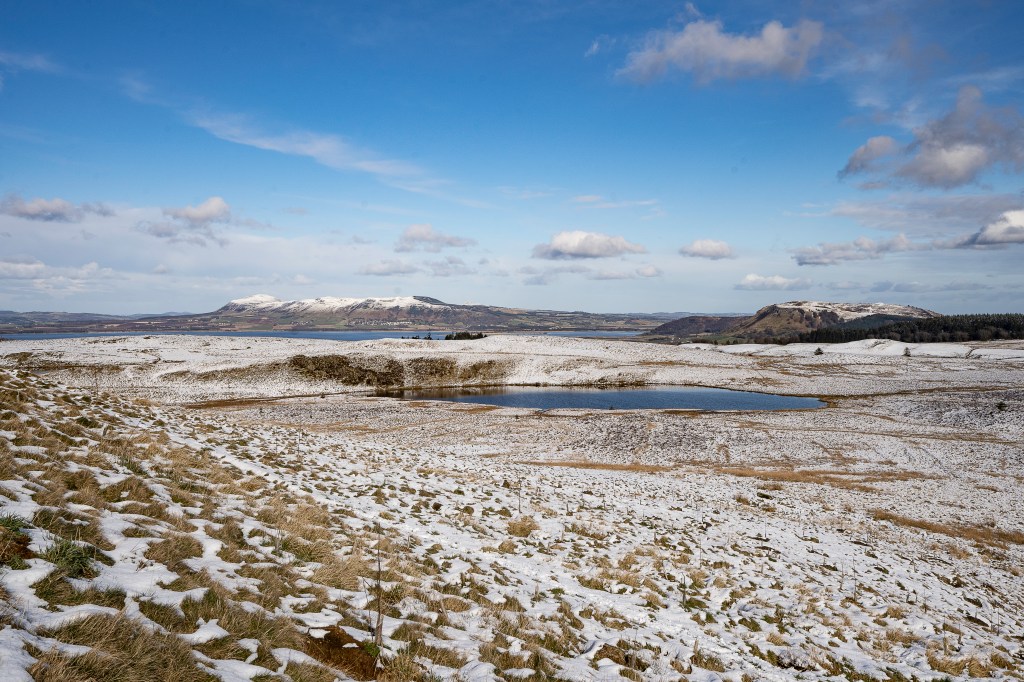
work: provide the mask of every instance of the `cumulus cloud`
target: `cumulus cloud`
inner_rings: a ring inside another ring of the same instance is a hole
[[[182,220],[194,226],[206,225],[212,222],[226,222],[231,216],[229,205],[220,196],[212,196],[196,206],[186,206],[182,208],[164,208],[163,213],[170,217]]]
[[[890,253],[958,249],[984,249],[1001,248],[1013,244],[1024,244],[1024,209],[1007,210],[983,227],[972,233],[951,238],[913,241],[901,233],[887,240],[875,240],[865,237],[861,237],[851,242],[831,243],[822,243],[812,247],[805,247],[793,250],[795,261],[800,265],[835,265],[843,262],[879,259]]]
[[[1012,210],[1005,212],[997,219],[963,241],[963,246],[1000,246],[1010,244],[1019,244],[1024,243],[1024,210]]]
[[[410,252],[420,250],[435,253],[446,247],[465,247],[475,245],[476,241],[472,239],[445,234],[436,230],[429,224],[415,224],[409,226],[402,234],[395,246],[395,252]]]
[[[924,188],[950,189],[976,182],[984,171],[999,167],[1015,173],[1024,169],[1024,118],[1016,109],[988,107],[983,101],[981,92],[976,86],[964,86],[960,90],[953,110],[941,118],[929,122],[913,130],[914,140],[900,149],[885,136],[872,138],[853,153],[840,175],[844,176],[859,173],[885,170],[891,180],[902,181]],[[882,168],[876,162],[884,156],[894,156],[894,163]]]
[[[232,219],[230,207],[219,195],[209,198],[195,206],[188,205],[180,208],[163,208],[163,215],[171,219],[166,221],[144,221],[137,224],[136,229],[141,232],[174,243],[190,244],[198,246],[205,246],[211,242],[224,246],[228,242],[216,232],[214,226],[218,224],[229,223]]]
[[[970,194],[925,196],[903,193],[891,195],[880,201],[864,201],[842,202],[824,211],[804,213],[805,217],[817,218],[838,216],[852,219],[868,228],[926,236],[939,237],[976,230],[978,225],[985,225],[998,219],[1004,212],[1020,208],[1023,204],[1019,194]]]
[[[650,278],[662,276],[662,271],[658,268],[652,265],[638,267],[636,271],[637,276],[644,278]]]
[[[879,259],[888,253],[933,249],[936,245],[930,242],[913,242],[902,233],[886,240],[875,240],[865,237],[860,237],[852,242],[832,243],[821,243],[813,247],[805,247],[794,250],[794,259],[798,265],[834,265],[841,262]]]
[[[111,208],[101,203],[85,203],[77,205],[64,199],[58,198],[49,199],[37,198],[26,201],[17,194],[9,194],[0,203],[0,213],[24,219],[48,222],[80,222],[88,213],[105,216],[110,216],[114,214]]]
[[[71,293],[89,290],[99,280],[122,279],[121,275],[109,268],[101,266],[95,261],[79,266],[52,266],[33,258],[0,258],[0,280],[8,280],[17,288],[24,288],[34,291],[52,294]]]
[[[629,242],[622,237],[578,230],[561,232],[553,236],[549,243],[535,245],[532,256],[536,258],[555,260],[587,259],[612,257],[635,253],[646,253],[646,248],[641,245]]]
[[[532,266],[527,266],[520,268],[518,272],[526,276],[523,280],[523,284],[534,286],[541,286],[548,285],[557,280],[560,275],[565,274],[589,274],[593,271],[589,267],[574,265],[566,265],[541,268],[536,268]]]
[[[802,278],[786,278],[778,275],[766,276],[752,273],[745,276],[734,288],[741,290],[804,290],[809,288],[813,285],[810,280]]]
[[[642,48],[629,53],[626,64],[618,73],[622,76],[641,82],[650,82],[672,69],[692,73],[697,80],[704,83],[721,78],[745,78],[777,74],[796,78],[804,72],[808,61],[823,41],[824,35],[823,24],[805,19],[789,29],[777,21],[768,22],[758,34],[750,35],[731,34],[724,31],[721,21],[697,20],[689,23],[679,31],[664,30],[649,33]]]
[[[711,239],[700,239],[694,241],[690,244],[679,249],[679,253],[686,256],[717,260],[735,257],[732,247],[725,242]]]
[[[980,291],[992,289],[991,285],[967,281],[954,281],[937,285],[914,282],[903,282],[879,281],[871,285],[867,290],[872,293],[930,293],[968,291]]]
[[[449,256],[443,259],[435,261],[426,261],[425,264],[429,270],[430,274],[435,277],[450,277],[474,274],[478,272],[459,257]]]
[[[358,274],[377,276],[389,276],[404,275],[419,272],[419,268],[412,264],[399,260],[383,260],[373,264],[368,265],[358,271]]]
[[[873,163],[877,160],[895,153],[898,148],[898,143],[893,137],[883,135],[869,138],[865,144],[857,148],[849,159],[846,165],[839,173],[840,178],[852,174],[863,172],[872,167]]]
[[[42,276],[48,267],[41,261],[33,259],[29,259],[10,258],[0,260],[0,279],[30,279]]]

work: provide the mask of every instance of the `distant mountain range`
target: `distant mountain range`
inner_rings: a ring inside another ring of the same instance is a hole
[[[728,340],[784,339],[821,329],[840,328],[872,329],[898,321],[941,317],[939,313],[911,306],[881,303],[835,303],[811,301],[792,301],[763,307],[751,316],[686,316],[659,326],[643,335],[653,340],[676,341],[704,338]]]
[[[121,316],[80,313],[0,311],[0,332],[163,332],[186,331],[305,331],[358,330],[530,332],[582,330],[642,332],[642,340],[674,343],[692,339],[739,340],[790,339],[814,330],[847,328],[870,329],[894,322],[938,317],[937,313],[914,307],[881,303],[857,304],[796,301],[765,306],[754,314],[634,313],[606,314],[577,311],[534,310],[494,306],[453,304],[425,296],[378,298],[350,298],[328,297],[285,301],[265,294],[234,299],[215,311],[199,314],[179,313]]]
[[[571,311],[533,310],[480,305],[451,304],[426,296],[379,298],[344,298],[330,297],[285,301],[266,295],[255,295],[233,300],[213,312],[197,314],[173,314],[154,316],[117,316],[76,313],[17,313],[0,311],[0,332],[126,332],[299,330],[478,330],[499,332],[534,331],[598,330],[645,331],[688,313],[638,313],[606,314]]]

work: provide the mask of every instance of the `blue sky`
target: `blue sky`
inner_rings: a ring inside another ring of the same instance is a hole
[[[800,299],[910,303],[943,312],[1024,311],[1024,40],[1024,5],[1015,1],[899,2],[500,2],[49,2],[7,3],[0,27],[0,309],[125,313],[215,309],[229,299],[264,292],[280,297],[428,295],[451,302],[594,311],[750,311],[773,301]]]

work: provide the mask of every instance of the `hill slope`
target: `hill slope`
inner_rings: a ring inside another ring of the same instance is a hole
[[[901,320],[937,317],[938,313],[910,306],[880,303],[837,303],[810,301],[792,301],[764,306],[753,315],[740,317],[704,316],[685,317],[662,325],[652,330],[647,334],[680,338],[692,338],[702,336],[721,336],[744,339],[761,338],[785,338],[815,330],[845,325],[866,329]]]
[[[58,313],[33,313],[34,318],[12,313],[7,321],[0,317],[0,330],[9,332],[24,331],[133,331],[137,332],[283,330],[363,330],[386,329],[413,330],[463,329],[493,331],[621,330],[636,331],[649,329],[677,317],[680,313],[641,313],[605,314],[576,311],[533,310],[495,306],[451,304],[425,296],[379,298],[350,298],[330,297],[285,301],[268,295],[260,294],[230,301],[213,312],[198,314],[155,316],[143,319]]]

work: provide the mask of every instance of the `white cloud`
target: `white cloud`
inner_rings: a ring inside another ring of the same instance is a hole
[[[525,187],[501,186],[497,188],[502,194],[521,200],[530,200],[552,196],[555,192],[551,189],[544,189]]]
[[[662,275],[662,271],[658,268],[652,265],[647,265],[637,268],[636,273],[639,277],[647,278],[658,277]]]
[[[639,82],[648,82],[661,76],[671,69],[693,73],[697,80],[704,83],[721,78],[740,78],[779,74],[796,77],[804,72],[807,62],[824,38],[823,26],[819,22],[802,20],[793,27],[787,28],[777,21],[768,22],[757,35],[726,34],[720,21],[697,20],[687,24],[681,31],[656,31],[649,34],[642,49],[631,52],[619,74]]]
[[[584,54],[585,59],[586,58],[592,57],[616,44],[617,40],[607,35],[603,34],[594,39]]]
[[[1005,212],[995,221],[987,225],[967,240],[966,244],[983,246],[988,245],[1003,245],[1017,243],[1024,243],[1024,210],[1012,210]]]
[[[960,90],[953,110],[941,118],[924,123],[913,131],[914,140],[899,149],[888,136],[874,137],[855,151],[840,174],[841,176],[882,170],[874,161],[891,154],[900,162],[887,176],[888,180],[905,181],[923,188],[949,189],[977,182],[981,173],[997,167],[1019,173],[1024,167],[1024,118],[1016,109],[988,107],[982,100],[981,90],[973,86],[964,86]]]
[[[226,224],[232,221],[230,206],[220,196],[213,196],[195,206],[188,205],[180,208],[163,208],[162,213],[172,220],[162,221],[142,221],[136,224],[136,229],[141,232],[174,243],[190,244],[197,246],[206,246],[210,241],[224,247],[228,241],[214,230],[214,224]],[[241,221],[247,224],[252,221]]]
[[[230,206],[220,196],[212,196],[196,206],[186,206],[182,208],[167,208],[163,210],[164,214],[170,217],[182,220],[196,226],[206,225],[212,222],[225,222],[231,219]]]
[[[14,74],[23,71],[28,71],[46,73],[55,73],[60,71],[60,67],[42,55],[36,54],[18,53],[6,51],[0,51],[0,91],[4,90],[4,73]]]
[[[637,200],[609,200],[600,195],[581,195],[572,198],[572,202],[587,208],[604,209],[614,209],[638,207],[654,207],[658,206],[658,201],[653,199]]]
[[[244,117],[204,114],[194,114],[189,118],[193,124],[219,138],[231,142],[270,151],[310,158],[324,166],[340,170],[357,170],[375,175],[395,178],[412,176],[421,174],[421,170],[414,165],[403,161],[383,158],[370,151],[357,147],[339,135],[301,130],[295,130],[276,134],[262,131]]]
[[[367,265],[358,271],[358,274],[377,276],[390,276],[410,274],[419,272],[420,269],[415,265],[399,260],[383,260],[376,263]]]
[[[42,72],[54,72],[59,70],[59,67],[45,56],[38,54],[17,53],[6,51],[0,51],[0,66],[13,70],[22,70]]]
[[[42,261],[31,259],[5,259],[0,261],[0,279],[30,279],[43,276],[47,269],[46,265]]]
[[[634,272],[609,270],[598,270],[588,274],[588,279],[601,281],[602,280],[623,280],[634,279],[636,276]]]
[[[834,265],[841,262],[879,259],[885,254],[898,252],[928,250],[936,248],[936,244],[929,242],[915,242],[910,240],[902,233],[889,239],[876,241],[865,237],[860,237],[852,242],[838,243],[822,243],[813,247],[805,247],[794,250],[794,260],[800,265]]]
[[[732,247],[725,242],[711,239],[702,239],[694,241],[690,244],[679,249],[679,253],[686,256],[717,260],[735,257]]]
[[[80,222],[87,213],[105,216],[113,216],[113,210],[101,203],[85,203],[77,205],[60,198],[47,199],[37,198],[27,201],[15,194],[9,194],[0,203],[0,213],[29,220],[49,222]]]
[[[1000,248],[1012,244],[1024,244],[1024,209],[1016,209],[1003,212],[1000,216],[976,232],[952,238],[921,241],[910,240],[902,233],[885,240],[875,240],[865,237],[860,237],[852,242],[834,243],[821,243],[816,246],[793,249],[794,259],[800,265],[835,265],[843,262],[879,259],[890,253],[976,248]]]
[[[807,212],[803,216],[814,218],[837,216],[849,218],[868,228],[936,237],[947,236],[977,229],[977,225],[984,225],[996,220],[1006,211],[1020,208],[1023,202],[1021,196],[1016,194],[986,194],[923,196],[903,193],[890,195],[879,201],[841,202],[831,208],[821,212]]]
[[[0,280],[5,282],[3,289],[22,289],[49,294],[61,294],[82,292],[92,289],[96,283],[105,280],[120,279],[124,277],[106,267],[102,267],[96,262],[89,262],[80,266],[51,266],[37,259],[25,258],[0,259]]]
[[[553,236],[550,243],[536,245],[533,250],[533,258],[560,260],[602,258],[618,256],[633,253],[646,253],[646,248],[638,244],[629,242],[622,237],[578,230],[561,232]]]
[[[476,270],[468,265],[460,258],[452,256],[448,256],[441,260],[433,261],[426,261],[425,264],[429,269],[429,273],[435,277],[449,277],[476,274]]]
[[[874,293],[884,293],[888,292],[903,293],[928,293],[968,291],[980,291],[992,289],[991,285],[967,281],[954,281],[937,285],[917,282],[904,282],[878,281],[865,290]]]
[[[895,153],[898,149],[898,143],[893,137],[883,135],[869,138],[865,144],[857,148],[849,159],[846,165],[839,173],[840,178],[852,174],[867,171],[879,159]]]
[[[752,273],[745,276],[734,288],[741,290],[804,290],[810,288],[812,284],[810,280],[802,278],[786,278],[778,275],[764,276]]]
[[[472,239],[445,234],[436,230],[429,224],[415,224],[409,226],[402,234],[395,246],[395,252],[409,252],[420,250],[435,253],[446,247],[465,247],[475,245],[476,241]]]
[[[519,269],[519,273],[528,276],[523,279],[523,284],[534,286],[544,286],[553,283],[561,274],[579,274],[588,275],[593,271],[589,268],[584,266],[572,265],[558,266],[541,268],[537,268],[530,266],[526,266]]]

